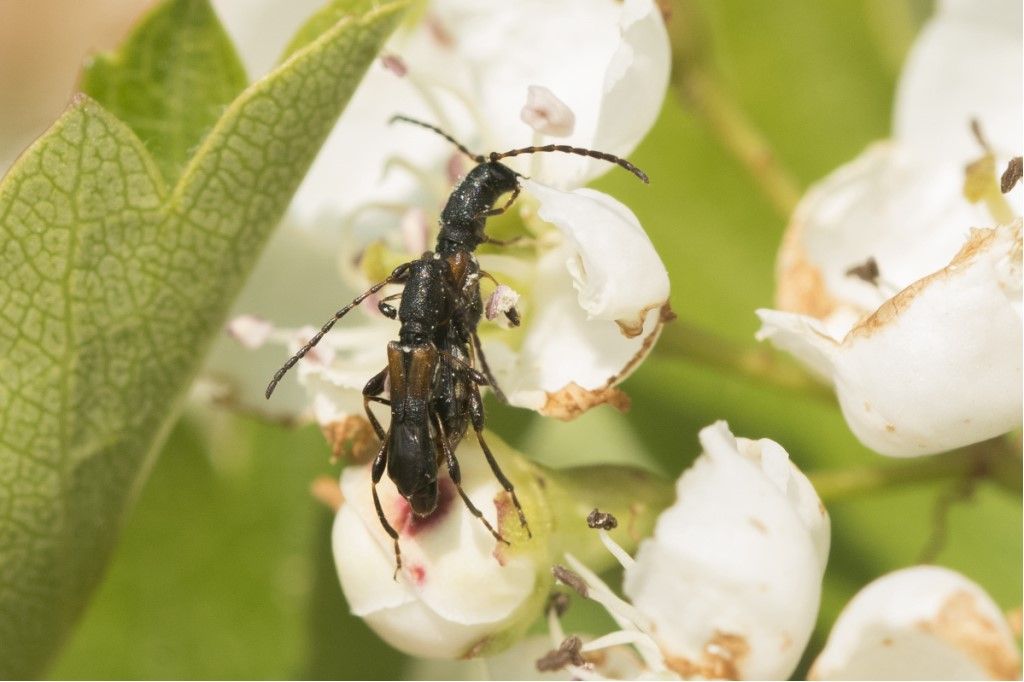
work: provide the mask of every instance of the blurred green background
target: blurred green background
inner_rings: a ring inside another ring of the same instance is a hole
[[[409,661],[378,641],[360,621],[348,615],[329,554],[330,512],[310,496],[310,484],[317,475],[338,473],[328,462],[328,449],[316,427],[290,429],[223,412],[189,412],[175,428],[129,522],[104,584],[50,675],[57,678],[387,678],[405,675]],[[773,146],[778,161],[804,187],[858,154],[869,142],[888,135],[892,96],[901,60],[931,4],[913,1],[708,0],[675,7],[677,21],[687,17],[701,41],[715,82]],[[633,157],[655,180],[646,187],[617,172],[596,183],[635,210],[671,271],[673,308],[682,319],[736,343],[753,347],[754,309],[772,304],[774,258],[785,221],[742,165],[721,144],[703,121],[671,91],[658,125]],[[854,441],[833,402],[808,394],[783,391],[679,357],[666,344],[624,385],[634,404],[626,416],[602,407],[569,424],[547,420],[489,402],[489,427],[527,454],[554,467],[582,461],[640,461],[674,477],[698,454],[696,431],[717,419],[727,419],[736,435],[780,441],[804,472],[888,463]],[[935,529],[936,502],[953,489],[949,481],[875,492],[832,504],[833,545],[818,629],[808,652],[816,652],[841,606],[865,583],[887,571],[917,562]],[[945,543],[934,561],[961,571],[987,589],[1004,609],[1021,605],[1021,499],[982,482],[968,499],[950,507]],[[568,627],[601,626],[592,609],[573,607]]]

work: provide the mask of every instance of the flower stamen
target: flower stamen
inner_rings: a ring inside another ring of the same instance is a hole
[[[549,89],[539,85],[528,85],[527,101],[521,111],[521,119],[538,133],[554,137],[567,137],[573,134],[575,123],[575,116],[572,110]]]
[[[984,135],[977,119],[972,119],[971,124],[971,131],[984,153],[981,157],[966,166],[962,193],[971,204],[983,202],[995,221],[1001,224],[1011,223],[1015,216],[1014,210],[1005,197],[1002,188],[1006,181],[997,179],[995,154]]]

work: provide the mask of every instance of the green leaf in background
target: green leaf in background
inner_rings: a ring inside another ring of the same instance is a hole
[[[313,679],[396,677],[402,660],[355,616],[350,615],[342,597],[330,547],[330,528],[334,515],[309,493],[312,479],[328,472],[329,449],[317,427],[291,431],[224,413],[193,410],[175,427],[129,521],[109,571],[90,608],[51,672],[54,679]]]
[[[82,90],[127,124],[145,144],[165,179],[173,183],[201,140],[221,115],[224,109],[248,84],[245,71],[232,44],[207,0],[191,0],[158,4],[117,51],[97,56],[86,68],[81,84]]]
[[[173,188],[166,186],[155,161],[130,127],[84,95],[21,158],[0,183],[0,312],[0,558],[0,678],[37,676],[61,644],[100,577],[128,509],[233,298],[338,115],[406,5],[399,0],[337,22],[271,74],[242,93],[215,124]],[[168,11],[196,5],[190,0],[173,0]]]

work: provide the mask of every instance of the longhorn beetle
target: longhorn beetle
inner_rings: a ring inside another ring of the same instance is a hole
[[[485,235],[486,219],[507,212],[519,195],[522,175],[499,161],[505,158],[542,152],[562,152],[614,162],[648,183],[648,176],[631,163],[612,154],[564,145],[531,146],[485,156],[473,153],[438,127],[400,115],[391,120],[405,122],[436,132],[476,163],[452,192],[440,215],[440,230],[434,251],[398,266],[392,273],[336,312],[309,341],[275,373],[266,390],[268,400],[285,373],[303,357],[353,308],[391,283],[404,285],[397,310],[384,299],[377,306],[383,315],[400,321],[398,339],[387,345],[387,366],[369,380],[363,390],[365,412],[382,444],[372,464],[372,496],[379,521],[393,541],[397,572],[402,565],[397,533],[384,514],[375,486],[386,471],[416,516],[426,517],[436,509],[438,500],[438,468],[442,460],[464,504],[499,542],[508,543],[488,522],[462,489],[459,465],[453,453],[471,424],[491,471],[511,497],[522,527],[533,537],[512,484],[502,472],[484,438],[484,415],[480,386],[489,386],[502,401],[506,401],[485,360],[477,331],[483,308],[479,284],[480,277],[495,278],[481,269],[473,253],[481,243],[503,244]],[[390,407],[391,423],[385,430],[369,407],[373,401]],[[520,322],[515,309],[505,314],[514,326]],[[511,197],[499,208],[493,208],[497,200],[508,192]],[[388,398],[381,397],[389,387]]]

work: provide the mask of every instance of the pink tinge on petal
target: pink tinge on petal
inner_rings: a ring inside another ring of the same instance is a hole
[[[273,330],[273,325],[265,319],[251,315],[241,315],[231,320],[225,329],[229,335],[243,346],[249,349],[256,349],[260,347],[266,342]]]
[[[426,569],[421,564],[416,564],[408,567],[408,576],[417,586],[421,586],[425,583],[426,575]]]
[[[404,498],[398,497],[395,502],[396,515],[394,525],[400,536],[413,537],[419,534],[430,530],[445,521],[453,509],[452,505],[456,496],[455,485],[447,478],[443,478],[438,481],[438,501],[437,508],[431,513],[425,517],[420,517],[412,513],[410,505]]]

